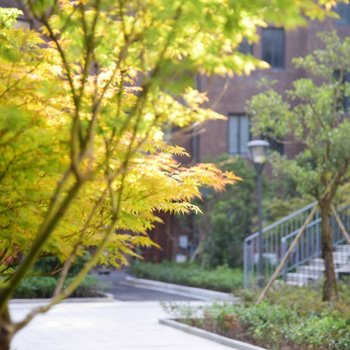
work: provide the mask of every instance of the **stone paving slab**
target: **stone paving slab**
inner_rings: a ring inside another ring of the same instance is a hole
[[[161,308],[158,302],[122,302],[116,301],[103,303],[68,303],[58,305],[47,314],[38,316],[32,323],[15,337],[12,350],[159,350],[218,350],[233,349],[205,339],[159,324],[158,320],[167,316]],[[10,304],[14,319],[19,319],[32,308],[34,304]]]

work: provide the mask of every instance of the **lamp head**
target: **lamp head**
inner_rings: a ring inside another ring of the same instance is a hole
[[[267,150],[269,146],[268,142],[264,140],[254,140],[249,142],[248,143],[247,145],[250,152],[251,158],[254,164],[263,164],[266,162],[267,158]]]

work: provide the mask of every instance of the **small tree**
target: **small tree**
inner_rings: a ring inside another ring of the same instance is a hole
[[[230,188],[223,193],[217,193],[213,191],[209,191],[205,194],[203,202],[200,206],[205,215],[199,216],[197,220],[200,230],[205,236],[200,248],[200,258],[205,266],[215,267],[225,265],[232,267],[237,267],[241,265],[242,261],[242,241],[247,235],[251,233],[253,218],[256,212],[254,202],[251,198],[255,188],[254,176],[255,174],[254,168],[250,167],[247,161],[236,157],[231,157],[223,156],[214,163],[222,170],[230,170],[245,180]]]
[[[350,163],[350,126],[348,104],[350,93],[350,84],[346,81],[350,70],[350,38],[340,39],[335,32],[326,32],[319,36],[326,47],[321,50],[317,50],[304,58],[294,59],[295,67],[304,69],[307,77],[299,79],[293,82],[292,89],[287,91],[283,96],[279,94],[270,87],[264,92],[253,97],[249,104],[249,111],[253,118],[253,133],[257,135],[262,134],[280,140],[291,136],[295,141],[303,146],[303,150],[293,159],[289,159],[275,155],[272,163],[277,169],[290,175],[296,182],[300,193],[311,195],[318,203],[321,215],[322,255],[325,261],[325,280],[323,290],[323,300],[331,300],[333,295],[337,294],[333,257],[333,244],[330,218],[332,205],[339,186],[348,180],[348,171]]]
[[[1,9],[0,55],[1,149],[1,231],[0,342],[0,350],[8,350],[12,337],[39,313],[47,312],[52,306],[69,296],[89,270],[98,262],[118,265],[125,263],[125,255],[133,253],[134,246],[152,244],[146,233],[158,219],[156,212],[185,213],[198,210],[189,202],[200,195],[199,186],[208,185],[220,190],[237,179],[233,174],[223,173],[210,164],[186,168],[179,166],[172,156],[186,153],[183,149],[165,144],[163,130],[170,127],[185,127],[219,115],[200,107],[206,96],[191,88],[188,78],[197,72],[210,75],[249,72],[259,61],[235,51],[244,36],[253,41],[256,36],[255,27],[264,20],[295,25],[305,22],[304,14],[319,18],[324,16],[325,10],[314,0],[272,3],[268,0],[229,2],[216,1],[130,0],[111,1],[103,0],[28,0],[19,2],[40,33],[12,29],[16,14]],[[23,278],[29,274],[34,263],[44,255],[59,256],[63,266],[53,298],[48,304],[34,309],[20,322],[11,321],[8,302]],[[92,250],[92,257],[68,286],[63,285],[72,263],[87,250]],[[321,0],[320,4],[333,2]]]

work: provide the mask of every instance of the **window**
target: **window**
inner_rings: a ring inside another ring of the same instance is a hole
[[[339,3],[336,5],[335,12],[337,12],[339,16],[339,18],[335,20],[335,24],[339,26],[343,26],[350,25],[350,4],[343,3]]]
[[[244,155],[248,154],[248,150],[247,145],[250,139],[250,128],[249,117],[243,114],[241,115],[234,115],[230,114],[228,121],[228,152],[232,154],[240,154]]]
[[[283,29],[277,28],[267,28],[262,30],[262,34],[261,38],[262,42],[262,60],[266,61],[273,68],[278,68],[283,69],[285,65],[285,33]]]
[[[240,43],[238,47],[238,51],[243,54],[249,55],[253,55],[253,45],[249,43],[247,39],[244,38]]]

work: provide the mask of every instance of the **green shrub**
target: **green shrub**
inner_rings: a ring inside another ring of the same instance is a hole
[[[227,336],[238,337],[242,340],[255,343],[271,350],[280,350],[285,348],[303,350],[350,350],[350,309],[349,286],[345,284],[339,284],[340,296],[333,304],[321,302],[319,290],[308,288],[295,288],[288,286],[271,291],[265,301],[258,305],[251,301],[239,305],[230,303],[218,303],[204,307],[201,311],[201,320],[195,320],[195,325]],[[183,317],[195,315],[195,311],[186,310],[186,314],[181,313],[182,309],[177,310],[173,304],[168,310]],[[257,300],[255,299],[250,294],[248,300]],[[191,324],[191,320],[186,320],[186,323]]]
[[[54,277],[46,276],[42,276],[38,277],[31,277],[24,279],[16,290],[14,297],[17,298],[47,298],[51,297],[54,291],[57,282]]]
[[[49,298],[53,295],[57,282],[56,278],[49,276],[36,276],[34,277],[30,277],[23,279],[16,291],[13,298]],[[93,276],[86,276],[75,291],[71,297],[94,297],[98,295],[97,289],[98,285],[98,279]],[[73,277],[69,277],[65,282],[65,287],[72,281]]]
[[[200,230],[207,233],[203,245],[202,261],[206,267],[211,268],[218,266],[227,265],[231,267],[237,267],[242,265],[242,242],[245,237],[251,233],[252,225],[252,219],[255,215],[256,211],[256,202],[252,197],[255,187],[255,170],[244,160],[238,157],[233,157],[223,156],[215,162],[222,170],[232,171],[245,180],[233,186],[228,187],[225,192],[219,193],[212,191],[206,191],[203,203],[199,204],[202,210],[205,215],[196,217]]]
[[[232,269],[224,266],[209,270],[210,269],[204,269],[195,264],[188,264],[190,263],[181,264],[166,262],[158,264],[135,262],[132,266],[132,271],[137,277],[162,281],[171,283],[180,284],[196,287],[221,291],[230,292],[234,289],[243,287],[243,272],[239,269]]]
[[[249,327],[249,332],[255,340],[262,342],[272,348],[273,347],[280,348],[284,335],[285,326],[299,321],[296,313],[279,305],[272,305],[267,303],[263,303],[258,305],[254,305],[249,307],[240,307],[236,309],[236,313],[240,321],[244,324]]]
[[[64,264],[55,256],[47,256],[39,259],[35,264],[33,269],[33,273],[51,276],[57,276],[58,272],[62,270]],[[91,258],[91,254],[89,252],[85,252],[84,255],[77,257],[71,267],[69,271],[69,276],[73,276],[77,275],[87,261]]]
[[[284,329],[284,334],[287,339],[289,339],[298,345],[310,345],[316,348],[321,346],[336,350],[343,350],[350,349],[350,321],[343,318],[335,318],[331,316],[316,316],[312,315],[303,319],[298,322],[295,322]]]
[[[89,275],[87,275],[82,281],[74,292],[72,296],[73,297],[94,297],[99,295],[98,291],[99,281],[97,277]],[[75,277],[70,277],[65,281],[65,285],[69,285],[74,278]]]

